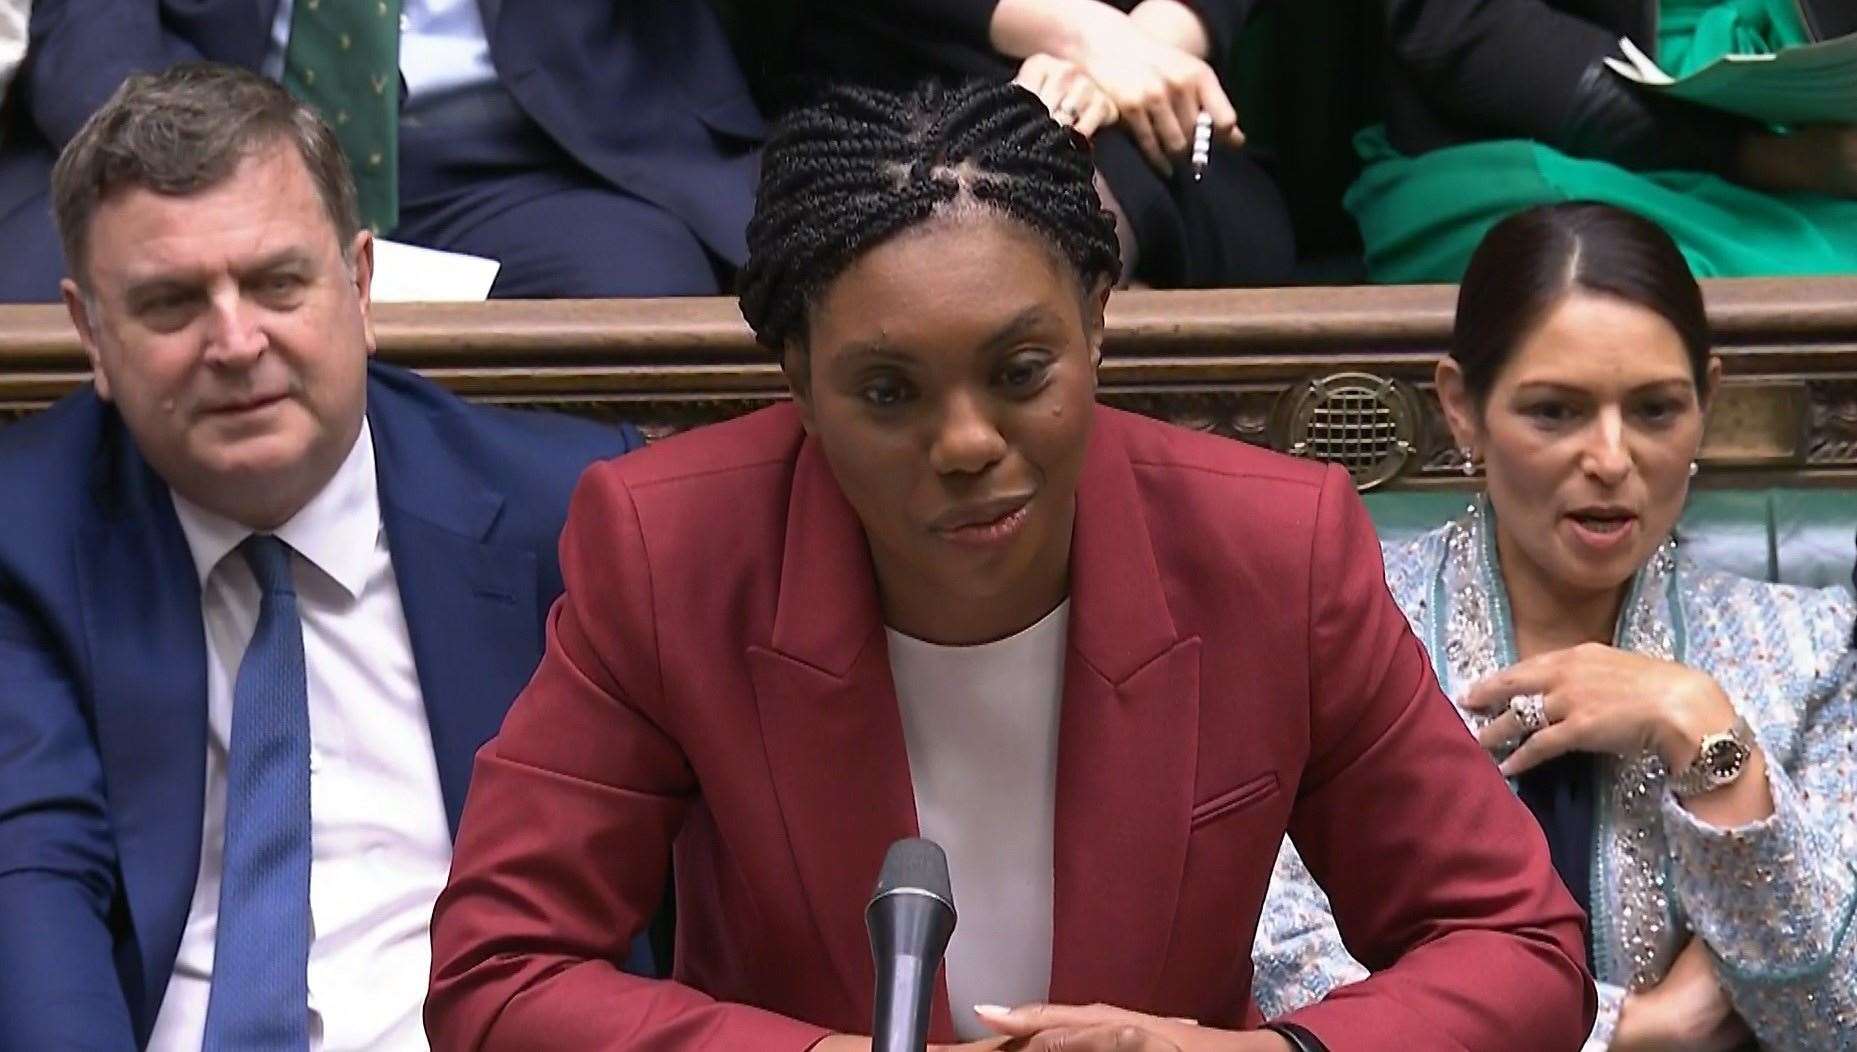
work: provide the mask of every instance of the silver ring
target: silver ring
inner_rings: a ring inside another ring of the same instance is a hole
[[[1545,700],[1539,693],[1514,697],[1509,704],[1509,710],[1517,718],[1523,738],[1533,735],[1548,726],[1549,722],[1545,710]]]
[[[1076,122],[1078,115],[1074,108],[1067,105],[1061,105],[1053,110],[1053,118],[1066,125],[1071,125]]]

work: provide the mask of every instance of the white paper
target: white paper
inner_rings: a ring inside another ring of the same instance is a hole
[[[460,253],[442,251],[376,237],[371,297],[374,302],[414,302],[481,301],[486,299],[500,267],[497,260]]]
[[[1620,48],[1625,60],[1609,57],[1604,61],[1614,72],[1637,83],[1656,86],[1664,86],[1674,83],[1673,79],[1663,71],[1628,38],[1620,38]]]
[[[1619,41],[1623,58],[1606,58],[1606,65],[1621,77],[1663,94],[1771,124],[1795,126],[1816,123],[1849,123],[1857,112],[1857,34],[1782,50],[1776,54],[1727,55],[1680,79],[1672,78],[1629,39]]]

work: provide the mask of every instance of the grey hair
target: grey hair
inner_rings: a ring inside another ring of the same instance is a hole
[[[132,75],[124,81],[63,150],[51,174],[53,208],[69,272],[81,287],[88,287],[88,235],[94,212],[113,194],[137,186],[165,195],[184,196],[208,189],[226,180],[248,156],[287,142],[303,160],[345,255],[361,225],[353,178],[337,138],[315,112],[276,83],[251,72],[225,64],[196,62],[177,65],[161,73]]]

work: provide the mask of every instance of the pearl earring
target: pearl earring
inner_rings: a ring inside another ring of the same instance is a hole
[[[1698,462],[1692,460],[1689,466],[1688,471],[1689,476],[1693,478],[1699,474],[1699,466]]]
[[[1474,459],[1474,450],[1466,445],[1459,448],[1461,460],[1461,470],[1465,477],[1471,477],[1475,475],[1476,469]]]

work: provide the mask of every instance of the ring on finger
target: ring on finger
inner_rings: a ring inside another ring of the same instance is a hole
[[[1509,710],[1516,718],[1521,730],[1521,737],[1525,739],[1545,728],[1549,723],[1545,708],[1545,701],[1542,695],[1532,694],[1514,697],[1509,704]]]

